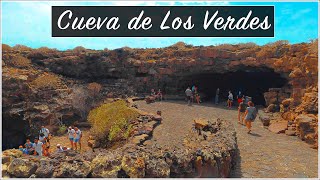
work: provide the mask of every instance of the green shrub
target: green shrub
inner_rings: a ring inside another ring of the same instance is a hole
[[[115,102],[104,104],[97,108],[91,110],[88,116],[88,121],[92,124],[91,132],[94,137],[98,140],[102,141],[107,141],[111,142],[116,141],[127,139],[132,129],[132,125],[130,125],[129,120],[136,118],[139,115],[138,112],[128,107],[125,101],[121,100]]]
[[[58,135],[62,135],[66,133],[67,127],[66,125],[61,125],[63,126],[59,126],[59,128],[57,132]]]

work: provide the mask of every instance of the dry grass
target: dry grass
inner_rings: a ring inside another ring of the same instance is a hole
[[[31,61],[28,59],[22,56],[18,55],[16,56],[13,57],[13,58],[6,61],[7,64],[14,67],[23,68],[30,67],[31,65]]]
[[[36,78],[35,80],[31,82],[31,86],[37,89],[57,89],[61,83],[61,79],[58,77],[54,75],[46,73],[44,73]]]

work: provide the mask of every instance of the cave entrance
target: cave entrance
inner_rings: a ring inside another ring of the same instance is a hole
[[[282,87],[287,84],[287,80],[278,73],[275,72],[271,69],[267,68],[262,70],[261,69],[257,70],[243,71],[230,72],[226,73],[206,73],[194,74],[183,77],[183,81],[180,81],[184,89],[188,86],[196,85],[200,94],[203,96],[202,100],[209,101],[213,101],[217,87],[220,91],[219,101],[221,102],[226,101],[228,94],[229,89],[233,94],[235,99],[239,90],[245,95],[251,97],[253,102],[258,105],[265,105],[265,101],[263,93],[268,91],[269,88],[278,88]]]

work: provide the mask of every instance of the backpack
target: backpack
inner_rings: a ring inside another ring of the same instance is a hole
[[[251,116],[251,120],[254,121],[256,118],[258,114],[258,110],[254,107],[254,110]]]

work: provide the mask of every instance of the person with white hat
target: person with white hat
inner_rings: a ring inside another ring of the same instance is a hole
[[[57,148],[56,152],[59,152],[57,153],[62,152],[63,152],[63,150],[60,144],[57,144]]]
[[[68,138],[70,141],[71,145],[71,149],[73,149],[74,142],[74,138],[75,130],[70,126],[69,126],[68,131],[67,135],[68,133]]]

